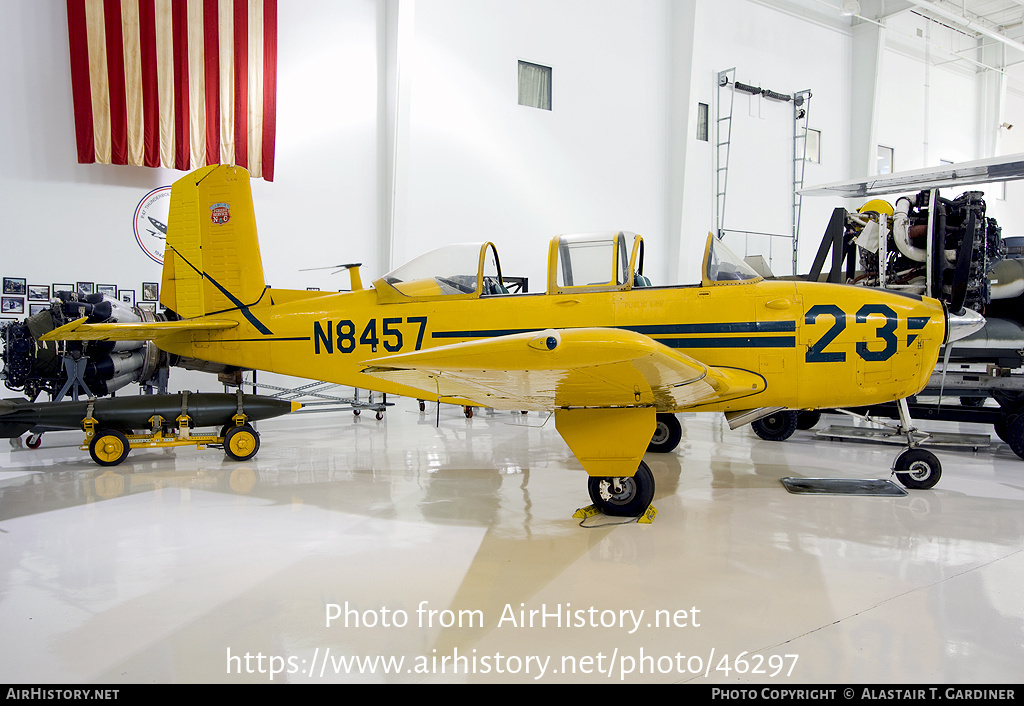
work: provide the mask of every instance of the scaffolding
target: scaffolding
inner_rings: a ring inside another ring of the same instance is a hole
[[[363,410],[374,411],[377,420],[381,420],[387,407],[394,405],[387,401],[386,393],[367,392],[367,396],[362,399],[360,388],[354,388],[352,397],[342,396],[342,385],[324,381],[314,381],[295,387],[286,387],[257,382],[255,371],[251,371],[251,377],[243,374],[240,386],[250,386],[254,394],[258,394],[258,390],[266,390],[271,392],[270,397],[283,400],[300,402],[303,408],[292,414],[341,411],[351,411],[355,416],[359,416]]]

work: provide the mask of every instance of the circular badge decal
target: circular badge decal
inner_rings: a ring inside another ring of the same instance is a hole
[[[135,211],[133,227],[135,236],[139,246],[147,256],[159,264],[163,264],[171,190],[171,186],[163,186],[150,191],[139,203]]]

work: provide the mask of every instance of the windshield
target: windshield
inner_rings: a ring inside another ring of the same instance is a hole
[[[382,279],[403,293],[409,295],[453,295],[475,293],[477,286],[477,275],[479,266],[481,243],[451,245],[431,251],[417,257],[387,274]]]
[[[451,245],[428,252],[393,270],[375,283],[379,296],[389,297],[385,290],[415,297],[461,296],[474,295],[479,296],[507,294],[508,290],[502,284],[501,270],[496,249],[491,242]]]
[[[719,240],[709,234],[704,261],[704,269],[705,283],[726,283],[759,279],[760,275],[729,249]]]

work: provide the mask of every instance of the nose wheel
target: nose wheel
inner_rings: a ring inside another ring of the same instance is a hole
[[[941,476],[941,465],[937,457],[927,450],[920,448],[911,448],[902,452],[897,458],[894,465],[894,473],[901,484],[910,489],[930,489],[937,484]]]

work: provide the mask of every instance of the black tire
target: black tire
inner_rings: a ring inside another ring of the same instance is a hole
[[[910,489],[930,489],[937,484],[941,476],[941,465],[937,457],[929,451],[919,448],[905,450],[896,458],[895,471],[898,480],[906,487]]]
[[[99,466],[114,466],[120,464],[127,456],[130,450],[130,445],[125,434],[117,430],[102,429],[96,433],[89,446],[90,455]]]
[[[757,420],[751,423],[751,429],[762,439],[772,441],[783,441],[789,438],[797,428],[797,412],[783,410]]]
[[[250,459],[258,452],[260,444],[259,434],[249,424],[230,428],[224,438],[223,448],[227,456],[233,460],[242,461]]]
[[[811,429],[817,425],[821,418],[821,412],[816,410],[812,410],[808,411],[801,411],[797,413],[797,429],[804,431]]]
[[[595,506],[605,514],[611,516],[619,516],[638,517],[646,511],[653,499],[655,488],[654,478],[648,466],[641,461],[633,477],[590,477],[588,481],[588,489],[591,499]]]
[[[993,430],[999,439],[1005,443],[1008,443],[1009,433],[1008,434],[1009,424],[1013,418],[1007,415],[1005,415],[993,423]]]
[[[682,429],[680,423],[674,414],[666,413],[658,413],[656,417],[656,429],[647,451],[659,453],[667,453],[673,451],[678,445],[682,436]]]
[[[1006,436],[1004,440],[1019,458],[1024,459],[1024,415],[1017,415],[1010,420],[1006,427]]]

